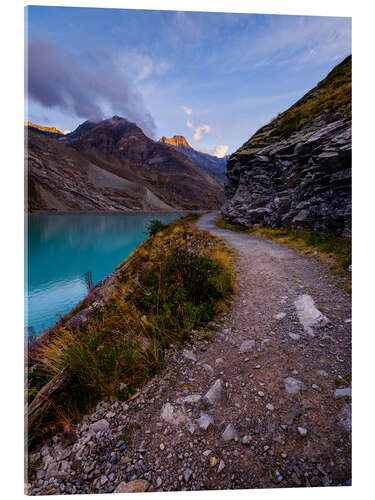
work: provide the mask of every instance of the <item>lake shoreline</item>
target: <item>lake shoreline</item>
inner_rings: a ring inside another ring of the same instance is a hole
[[[47,211],[43,211],[25,212],[25,216],[52,215],[82,215],[86,216],[93,215],[107,215],[122,216],[153,215],[157,216],[158,215],[162,216],[165,215],[179,215],[183,216],[191,213],[196,214],[200,214],[212,212],[208,210],[167,210],[163,211],[159,210],[157,211],[141,211],[131,212],[109,211],[93,211],[87,212],[77,211],[67,212]]]

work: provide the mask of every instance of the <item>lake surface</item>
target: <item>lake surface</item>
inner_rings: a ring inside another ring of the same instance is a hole
[[[149,221],[156,218],[168,222],[178,219],[176,215],[33,215],[26,217],[25,228],[28,232],[25,237],[25,316],[25,330],[39,335],[43,330],[51,326],[59,319],[57,314],[63,315],[70,311],[87,293],[84,274],[90,270],[94,285],[110,273],[147,237],[146,226]]]

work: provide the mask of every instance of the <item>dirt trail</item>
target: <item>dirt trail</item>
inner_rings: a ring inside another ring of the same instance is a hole
[[[238,283],[231,310],[224,318],[212,340],[202,333],[194,344],[172,354],[168,360],[166,372],[150,381],[134,401],[124,404],[118,402],[102,403],[77,426],[78,441],[74,445],[63,448],[57,436],[41,453],[51,457],[39,469],[39,479],[29,487],[36,494],[43,492],[112,492],[122,483],[141,479],[137,486],[148,491],[346,485],[351,482],[351,300],[324,266],[285,247],[254,236],[220,229],[215,226],[216,214],[208,214],[199,219],[197,226],[222,238],[238,252]],[[103,420],[102,430],[98,431],[95,422]],[[124,441],[124,430],[130,434]]]

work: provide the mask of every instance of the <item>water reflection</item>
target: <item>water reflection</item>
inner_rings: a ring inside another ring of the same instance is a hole
[[[34,328],[37,334],[57,321],[56,313],[65,314],[80,300],[86,295],[84,273],[90,269],[94,284],[110,273],[146,237],[145,229],[148,222],[155,216],[145,215],[34,215],[27,218],[28,233],[26,238],[27,244],[25,278],[25,326]],[[170,222],[178,217],[169,215],[156,217],[166,222]]]

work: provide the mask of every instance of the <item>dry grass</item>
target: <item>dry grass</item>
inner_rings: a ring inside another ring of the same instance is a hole
[[[110,396],[126,401],[147,379],[163,369],[164,355],[171,344],[180,345],[191,340],[191,333],[193,329],[210,321],[227,307],[233,288],[233,268],[234,254],[226,248],[222,241],[191,226],[198,216],[192,215],[171,224],[143,242],[127,260],[132,259],[130,264],[119,276],[111,296],[102,308],[91,310],[88,321],[77,328],[68,327],[64,317],[60,324],[39,346],[33,360],[29,360],[29,365],[36,361],[41,370],[51,378],[68,366],[69,382],[59,400],[55,401],[45,422],[40,422],[38,429],[31,429],[31,437],[57,429],[76,419],[99,401]]]
[[[351,263],[351,238],[344,238],[328,233],[317,233],[313,231],[300,230],[289,228],[275,228],[263,227],[256,229],[248,228],[244,226],[228,223],[220,216],[215,223],[218,227],[239,232],[244,232],[265,238],[287,246],[296,250],[306,255],[310,255],[316,257],[331,269],[335,273],[341,276],[344,281],[344,287],[347,292],[351,293],[351,272],[347,269]]]

